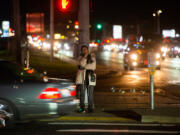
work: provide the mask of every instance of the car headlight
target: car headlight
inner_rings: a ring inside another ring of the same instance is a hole
[[[160,54],[158,52],[156,55],[156,59],[159,59],[160,58]]]
[[[132,54],[131,57],[131,59],[136,60],[137,60],[137,55],[136,54]]]
[[[62,43],[56,42],[55,42],[54,46],[58,49],[60,49],[62,45],[60,44]]]
[[[70,48],[69,44],[67,43],[65,43],[64,46],[65,50],[69,50]]]
[[[166,47],[162,47],[161,50],[163,52],[167,52],[168,49]]]
[[[137,62],[133,62],[132,64],[133,66],[137,66]]]
[[[160,61],[156,61],[156,65],[159,66],[160,65]]]

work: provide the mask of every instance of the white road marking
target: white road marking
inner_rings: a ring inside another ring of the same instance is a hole
[[[111,129],[65,129],[63,130],[55,130],[58,132],[74,132],[78,133],[76,132],[81,133],[146,133],[151,134],[149,133],[154,134],[179,134],[180,132],[178,131],[165,131],[149,130],[128,130],[124,129],[126,130],[122,130],[114,129],[115,130]]]
[[[144,127],[148,126],[155,127],[159,126],[164,127],[173,127],[177,125],[173,124],[148,124],[138,123],[140,124],[136,123],[92,123],[78,122],[54,122],[50,123],[47,124],[51,125],[100,125],[104,126],[108,125],[113,126],[144,126]]]

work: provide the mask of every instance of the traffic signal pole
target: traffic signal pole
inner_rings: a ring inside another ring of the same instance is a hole
[[[21,27],[20,23],[21,25],[20,20],[20,1],[18,0],[13,0],[13,9],[14,15],[13,13],[14,19],[13,17],[14,21],[15,37],[16,53],[15,51],[16,55],[16,62],[21,65],[22,65],[21,54]]]
[[[90,39],[89,24],[90,19],[89,14],[89,0],[79,0],[79,12],[78,16],[79,24],[79,43],[77,53],[79,57],[79,55],[81,50],[80,49],[82,45],[86,45],[89,46]]]
[[[77,56],[79,56],[81,51],[81,46],[83,46],[84,45],[89,46],[90,38],[89,25],[90,27],[89,22],[90,19],[89,14],[89,0],[79,0],[79,12],[78,16],[79,26],[79,42],[77,50]],[[86,106],[88,104],[87,89],[85,91],[85,102]]]
[[[53,63],[54,55],[54,0],[50,0],[50,41],[51,45],[50,54],[50,62]]]

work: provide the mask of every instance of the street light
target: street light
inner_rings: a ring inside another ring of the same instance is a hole
[[[157,10],[154,14],[153,12],[153,17],[157,17],[157,34],[160,34],[160,15],[162,12],[162,10]]]
[[[162,10],[158,10],[157,13],[159,16],[162,12]]]

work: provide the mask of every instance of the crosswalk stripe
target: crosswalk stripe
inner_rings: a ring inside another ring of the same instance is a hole
[[[166,131],[150,130],[131,130],[127,129],[123,130],[113,129],[115,130],[111,129],[113,130],[103,129],[63,129],[61,130],[55,130],[58,132],[71,132],[86,133],[96,133],[94,132],[99,133],[145,133],[160,134],[179,134],[180,132],[178,131]]]
[[[88,122],[90,123],[82,122],[52,122],[47,124],[52,125],[100,125],[104,126],[108,125],[115,126],[145,126],[143,127],[148,126],[155,127],[159,126],[164,127],[173,127],[177,125],[173,124],[150,124],[136,123],[92,123]]]

